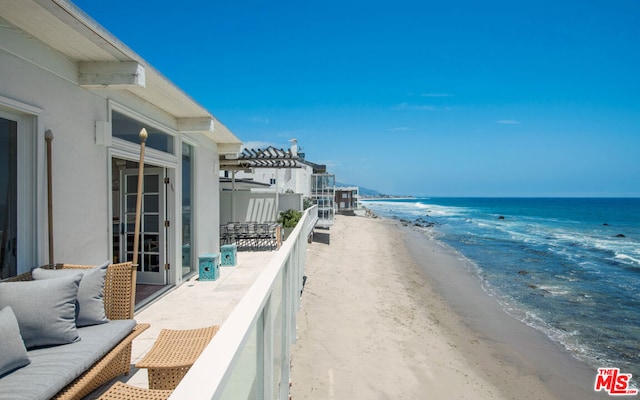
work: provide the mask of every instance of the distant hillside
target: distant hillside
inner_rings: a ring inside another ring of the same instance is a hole
[[[381,193],[376,190],[363,187],[356,184],[350,184],[346,183],[336,182],[336,188],[342,187],[357,186],[359,187],[359,192],[360,196],[367,197],[377,197],[382,196],[382,193]]]

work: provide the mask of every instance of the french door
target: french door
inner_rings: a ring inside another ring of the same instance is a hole
[[[165,226],[166,216],[165,170],[160,168],[145,168],[143,182],[138,257],[138,272],[137,279],[138,283],[147,284],[165,285],[167,281],[165,266],[167,251],[166,247],[168,230]],[[120,256],[122,260],[133,260],[137,190],[138,182],[138,169],[122,169],[120,178],[121,186],[121,235]]]

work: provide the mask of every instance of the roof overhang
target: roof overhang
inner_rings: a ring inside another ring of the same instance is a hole
[[[86,89],[108,96],[110,92],[116,91],[127,96],[134,96],[175,118],[179,132],[200,132],[219,144],[221,152],[238,153],[242,142],[210,113],[143,59],[75,5],[67,0],[2,0],[2,8],[0,12],[0,24],[3,29],[14,29],[2,20],[19,29],[55,51],[58,57],[57,64],[49,61],[48,70]],[[22,50],[18,39],[13,43],[0,43],[0,48],[16,53]],[[21,57],[40,65],[44,60],[37,54],[19,54]],[[67,68],[70,63],[76,66],[75,73],[68,73],[69,68],[56,70],[57,65],[63,65]],[[28,37],[22,40],[33,40]]]

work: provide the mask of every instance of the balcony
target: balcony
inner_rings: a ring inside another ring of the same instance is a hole
[[[302,287],[307,240],[317,221],[317,206],[305,211],[302,219],[278,251],[264,252],[242,252],[238,254],[238,264],[233,267],[221,267],[220,276],[216,281],[200,281],[193,277],[137,313],[135,317],[137,321],[150,323],[152,327],[134,341],[132,352],[132,365],[140,360],[151,348],[161,329],[191,329],[214,325],[222,327],[172,394],[170,399],[208,400],[227,399],[288,399],[289,393],[290,351],[296,337],[296,319]],[[121,379],[132,386],[148,387],[146,370],[132,370],[132,374]]]

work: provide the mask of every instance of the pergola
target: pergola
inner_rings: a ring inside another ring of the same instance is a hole
[[[220,169],[232,171],[252,169],[255,168],[301,168],[301,165],[298,164],[299,156],[290,150],[279,149],[272,146],[262,149],[245,149],[238,156],[226,154],[220,156]]]
[[[264,149],[244,149],[241,154],[235,155],[227,154],[219,156],[220,170],[232,171],[232,194],[231,213],[235,216],[235,209],[234,192],[237,190],[235,184],[235,177],[236,171],[242,170],[246,171],[256,168],[275,168],[279,169],[288,168],[303,168],[298,162],[299,156],[290,149],[288,150],[280,149],[270,146]],[[278,196],[276,193],[276,210],[278,206]]]

